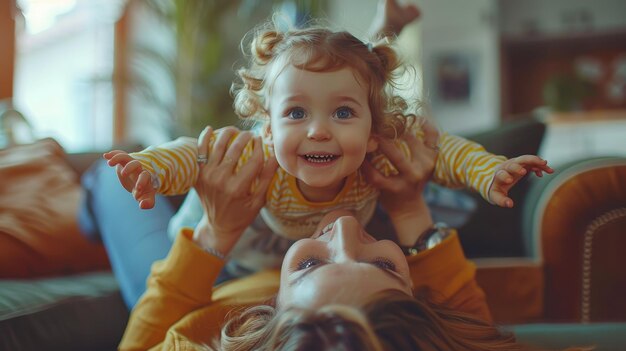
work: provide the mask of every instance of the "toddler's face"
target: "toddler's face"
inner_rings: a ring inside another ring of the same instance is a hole
[[[299,180],[300,189],[305,193],[312,188],[318,193],[336,194],[343,184],[344,179],[360,167],[365,157],[366,152],[373,151],[377,145],[371,134],[372,118],[369,106],[367,86],[358,80],[351,69],[345,68],[332,72],[313,72],[299,69],[289,64],[278,76],[274,82],[271,95],[268,100],[271,134],[277,159],[282,168]]]

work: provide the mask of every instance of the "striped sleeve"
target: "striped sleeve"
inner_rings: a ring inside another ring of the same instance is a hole
[[[195,184],[199,174],[199,168],[197,162],[197,139],[188,137],[181,137],[175,140],[156,146],[152,146],[138,153],[131,153],[130,156],[139,161],[144,169],[148,171],[151,175],[153,185],[158,193],[165,195],[178,195],[187,193]],[[249,160],[253,153],[253,142],[251,139],[244,148],[235,168],[235,174]],[[267,145],[263,145],[264,156],[264,160],[267,160],[272,152]],[[210,137],[209,148],[210,155],[216,136],[221,131],[217,131]],[[237,135],[235,133],[228,144],[232,143]]]
[[[435,168],[433,177],[435,182],[444,186],[451,188],[465,187],[473,189],[479,192],[483,198],[490,202],[488,192],[495,175],[496,167],[505,161],[507,157],[495,155],[486,151],[483,146],[463,138],[445,133],[440,136],[440,151]]]
[[[440,150],[433,175],[433,181],[448,188],[469,188],[479,192],[484,199],[491,203],[488,193],[492,183],[497,166],[507,160],[504,156],[498,156],[488,152],[481,145],[458,136],[443,133],[439,139]],[[376,151],[370,161],[376,169],[386,176],[398,174],[398,172],[385,155]],[[408,145],[401,140],[395,143],[407,157],[411,154]],[[416,133],[419,140],[423,140],[423,132],[419,127]]]
[[[194,185],[199,173],[199,168],[197,164],[197,138],[181,137],[175,140],[156,146],[152,146],[140,152],[130,154],[130,156],[139,161],[144,169],[148,171],[151,175],[153,185],[159,194],[172,195],[184,194]]]

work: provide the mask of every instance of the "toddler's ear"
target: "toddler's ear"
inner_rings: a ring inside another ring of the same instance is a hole
[[[378,137],[373,135],[371,135],[368,140],[366,152],[372,152],[377,150],[379,145]]]

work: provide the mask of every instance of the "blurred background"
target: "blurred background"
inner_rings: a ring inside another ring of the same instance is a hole
[[[245,33],[277,11],[296,24],[311,18],[324,18],[364,39],[376,9],[376,0],[0,0],[0,109],[12,107],[23,114],[32,128],[32,133],[15,128],[13,138],[55,137],[68,151],[108,149],[113,144],[139,143],[145,145],[159,143],[180,135],[196,135],[206,123],[216,127],[238,123],[228,91],[236,68],[243,64],[239,44]],[[442,130],[461,135],[489,130],[506,123],[541,114],[549,127],[540,153],[557,164],[575,158],[597,154],[626,154],[626,0],[420,0],[415,2],[422,10],[421,20],[407,28],[399,38],[399,46],[406,61],[415,66],[419,74],[415,89]],[[6,134],[0,144],[9,143]]]

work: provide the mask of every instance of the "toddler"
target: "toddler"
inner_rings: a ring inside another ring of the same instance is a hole
[[[347,32],[336,32],[319,26],[281,32],[270,24],[257,30],[250,47],[251,64],[237,72],[241,82],[233,85],[235,111],[241,118],[262,121],[263,151],[266,158],[275,154],[279,167],[267,192],[267,201],[260,214],[268,227],[275,233],[293,240],[310,236],[325,213],[340,208],[352,210],[363,224],[372,217],[379,192],[367,182],[360,169],[367,155],[376,169],[387,176],[397,172],[393,166],[377,149],[380,138],[393,139],[408,132],[423,137],[421,119],[409,111],[408,103],[395,92],[397,70],[402,65],[388,40],[381,40],[374,44],[363,42]],[[511,159],[491,154],[480,145],[459,137],[443,133],[437,145],[428,146],[438,153],[432,181],[450,188],[466,187],[476,190],[489,202],[504,207],[513,207],[513,201],[507,195],[510,188],[527,173],[553,172],[545,161],[534,155],[526,155]],[[186,193],[194,184],[206,155],[198,155],[197,139],[183,137],[163,145],[132,154],[116,151],[105,154],[111,166],[121,165],[118,175],[125,188],[134,193],[142,208],[152,208],[155,193],[171,195]],[[252,153],[252,143],[249,143],[240,160],[233,160],[239,168]],[[409,150],[404,143],[398,142],[408,156]]]

